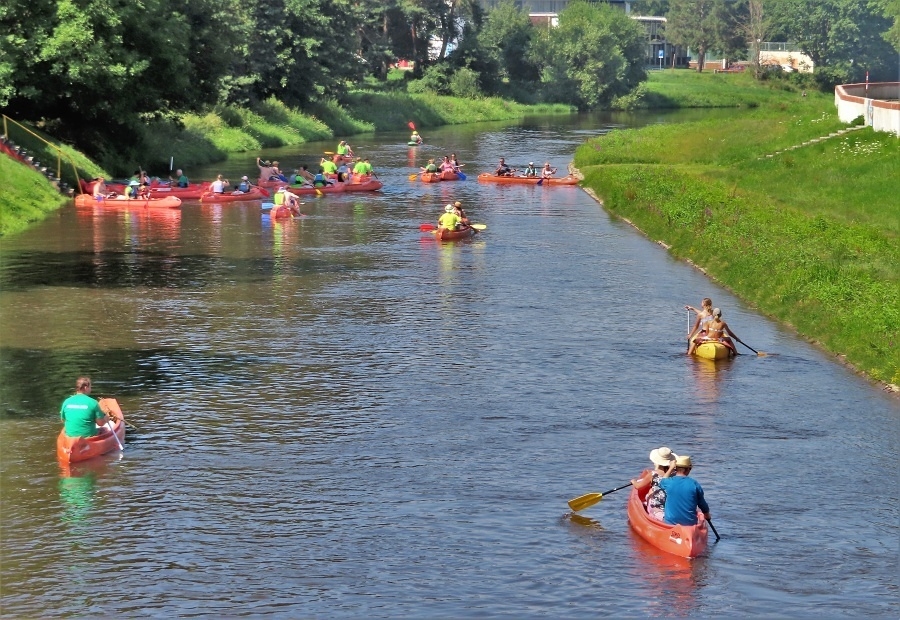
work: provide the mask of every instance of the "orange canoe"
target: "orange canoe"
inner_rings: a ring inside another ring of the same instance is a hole
[[[258,188],[252,186],[249,192],[230,192],[220,193],[206,192],[200,198],[200,203],[242,202],[259,200],[267,196]]]
[[[67,436],[62,429],[59,434],[57,440],[57,455],[60,462],[66,464],[82,461],[99,456],[118,449],[120,443],[125,441],[125,427],[124,416],[117,401],[112,398],[101,398],[99,401],[100,409],[116,420],[111,433],[106,426],[101,434],[87,438]]]
[[[477,233],[476,229],[469,227],[458,230],[450,230],[442,228],[438,228],[437,230],[431,231],[439,241],[449,241],[463,239],[473,236]]]
[[[650,487],[641,490],[632,489],[628,502],[627,509],[629,522],[633,530],[642,538],[652,545],[664,551],[681,557],[692,558],[697,557],[705,551],[708,541],[708,527],[703,515],[698,512],[699,523],[694,526],[671,525],[653,518],[649,516],[642,501]]]
[[[75,204],[79,207],[94,206],[156,208],[168,208],[172,209],[181,207],[182,200],[176,196],[130,199],[120,195],[114,198],[107,198],[97,199],[89,194],[80,194],[75,196]]]
[[[540,186],[557,185],[577,185],[578,179],[572,176],[547,178],[543,180],[539,177],[509,176],[498,176],[492,173],[483,173],[478,175],[478,182],[484,182],[537,185],[539,181],[543,181]]]

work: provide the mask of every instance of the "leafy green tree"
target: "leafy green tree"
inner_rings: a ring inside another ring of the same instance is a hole
[[[866,70],[871,72],[873,79],[896,79],[897,55],[882,35],[890,30],[891,23],[875,5],[857,0],[783,0],[773,5],[774,14],[781,28],[798,43],[802,51],[812,59],[816,72],[831,76],[823,85],[829,86],[831,82],[861,79]]]
[[[697,71],[702,73],[707,52],[715,48],[720,30],[721,13],[716,10],[717,0],[670,0],[670,10],[667,16],[667,37],[676,44],[690,47],[697,55]]]
[[[631,11],[633,15],[650,16],[654,16],[658,17],[665,16],[669,10],[669,0],[634,0],[631,4]]]
[[[522,82],[537,82],[541,76],[538,69],[528,56],[532,39],[535,35],[535,30],[527,13],[516,6],[513,0],[505,0],[489,11],[477,40],[497,64],[500,79]]]
[[[874,10],[880,11],[885,18],[891,21],[891,26],[883,35],[886,40],[900,53],[900,0],[871,0],[870,4]]]
[[[640,25],[622,12],[605,5],[588,4],[579,0],[570,4],[559,15],[559,26],[542,32],[534,40],[532,57],[542,70],[542,80],[549,99],[575,105],[581,109],[591,109],[629,92],[644,78],[644,33]]]

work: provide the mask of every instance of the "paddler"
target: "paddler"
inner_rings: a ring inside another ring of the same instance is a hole
[[[74,394],[63,401],[60,412],[60,418],[64,423],[65,434],[70,437],[92,437],[102,433],[101,427],[109,422],[110,418],[101,410],[98,401],[89,396],[91,389],[91,378],[83,376],[77,379],[75,385],[76,389]]]
[[[711,519],[709,507],[704,497],[703,489],[697,481],[689,477],[692,467],[692,461],[690,456],[678,456],[675,460],[675,473],[673,477],[659,479],[659,486],[666,494],[664,509],[664,522],[674,525],[685,525],[689,526],[698,524],[697,510],[699,509],[707,520]]]
[[[461,219],[456,213],[453,205],[448,203],[445,207],[445,212],[440,217],[438,221],[439,230],[441,229],[453,231],[460,229]]]

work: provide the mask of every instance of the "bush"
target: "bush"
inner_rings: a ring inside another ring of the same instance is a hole
[[[413,93],[431,93],[441,95],[451,95],[450,84],[452,69],[449,65],[443,63],[430,66],[425,70],[421,79],[412,81],[408,87],[408,92]]]
[[[482,98],[483,94],[480,89],[479,84],[479,73],[468,68],[463,67],[457,70],[452,76],[450,82],[450,90],[453,96],[471,99],[477,99]]]

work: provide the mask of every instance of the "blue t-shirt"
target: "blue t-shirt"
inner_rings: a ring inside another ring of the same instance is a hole
[[[702,488],[696,480],[687,476],[678,475],[668,478],[660,478],[659,487],[664,490],[666,494],[664,513],[664,522],[675,525],[694,525],[698,524],[697,510],[698,506],[703,513],[709,512],[709,507],[705,500]]]

